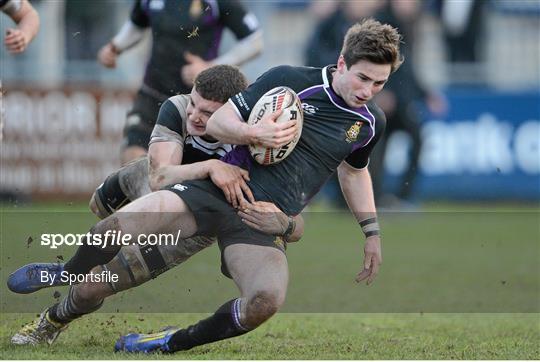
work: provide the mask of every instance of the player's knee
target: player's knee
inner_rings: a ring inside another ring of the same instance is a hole
[[[245,323],[250,329],[258,327],[261,324],[277,313],[277,312],[284,302],[284,295],[278,291],[265,290],[256,292],[247,302]]]

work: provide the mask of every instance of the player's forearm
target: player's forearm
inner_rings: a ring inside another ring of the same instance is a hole
[[[217,139],[223,143],[240,145],[256,143],[252,134],[252,127],[243,121],[236,111],[233,105],[227,102],[210,117],[207,123],[206,130],[207,134]]]
[[[343,195],[351,211],[358,222],[371,218],[376,217],[376,209],[375,205],[371,178],[367,167],[359,170],[353,168],[344,162],[338,167],[338,176]]]
[[[222,64],[235,65],[239,66],[255,57],[261,53],[263,48],[263,40],[262,31],[260,30],[237,42],[229,51],[215,59],[210,63],[215,64]]]
[[[203,179],[209,177],[209,172],[212,166],[212,162],[217,160],[206,160],[208,161],[197,162],[192,164],[176,165],[171,165],[163,166],[151,171],[150,176],[150,186],[152,191],[156,191],[168,185],[183,182],[181,181]]]
[[[135,45],[141,41],[144,35],[144,29],[137,26],[132,22],[129,19],[122,27],[118,33],[114,37],[111,41],[112,46],[113,45],[116,52],[120,53],[130,48]]]
[[[13,20],[17,23],[19,30],[24,33],[27,43],[30,43],[37,34],[39,29],[40,21],[39,16],[37,12],[31,5],[28,1],[24,0],[20,10],[12,16]]]

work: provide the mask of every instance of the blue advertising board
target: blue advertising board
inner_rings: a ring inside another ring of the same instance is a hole
[[[437,198],[481,200],[486,199],[499,199],[540,200],[540,92],[500,92],[477,88],[462,90],[450,90],[446,92],[449,108],[448,113],[442,119],[430,118],[423,121],[422,128],[423,145],[419,165],[419,172],[414,194],[420,199]],[[398,134],[391,138],[385,161],[385,189],[394,189],[398,180],[398,175],[405,169],[407,160],[402,149],[406,146],[407,138]]]

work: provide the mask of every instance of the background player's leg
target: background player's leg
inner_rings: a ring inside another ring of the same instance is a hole
[[[229,338],[243,334],[257,327],[276,313],[283,303],[285,298],[288,281],[288,267],[285,254],[277,249],[263,246],[242,244],[234,244],[226,247],[224,251],[224,257],[228,268],[234,280],[241,292],[241,298],[229,301],[222,305],[214,315],[187,328],[176,332],[172,336],[162,348],[166,351],[186,350],[196,346]]]

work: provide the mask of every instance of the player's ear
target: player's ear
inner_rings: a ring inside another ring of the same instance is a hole
[[[342,73],[347,70],[347,68],[345,60],[343,56],[344,55],[340,55],[338,59],[337,66],[337,70],[341,73]]]

